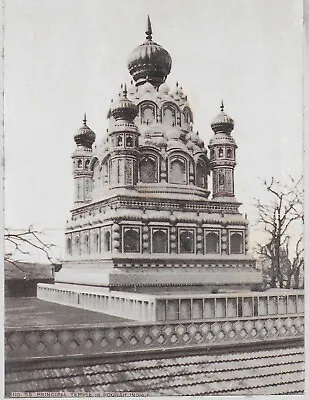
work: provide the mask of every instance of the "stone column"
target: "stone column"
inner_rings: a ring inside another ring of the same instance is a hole
[[[150,253],[150,239],[151,241],[150,234],[150,229],[148,225],[144,225],[142,228],[142,249],[143,253]],[[148,222],[148,219],[142,222],[146,223]]]
[[[160,170],[159,182],[166,183],[167,181],[167,174],[166,170],[167,172],[166,165],[166,160],[163,158],[161,163]]]
[[[203,248],[204,248],[203,243],[203,230],[200,225],[197,229],[197,233],[196,250],[197,254],[202,254],[204,253]]]
[[[249,249],[249,242],[248,233],[248,229],[246,229],[245,232],[245,254],[247,254]]]
[[[221,254],[228,254],[228,232],[225,228],[221,230]]]
[[[177,252],[177,230],[175,226],[176,222],[176,218],[172,215],[171,214],[170,220],[172,227],[171,225],[170,232],[170,250],[171,254],[176,254]]]
[[[121,252],[120,239],[120,225],[116,223],[112,225],[112,251],[116,253],[120,253]]]

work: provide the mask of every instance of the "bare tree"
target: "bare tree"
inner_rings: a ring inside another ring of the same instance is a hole
[[[292,239],[295,239],[295,233],[298,224],[304,224],[303,201],[303,185],[302,178],[296,181],[291,176],[288,185],[284,185],[272,178],[270,182],[263,181],[264,187],[271,197],[270,203],[264,203],[257,199],[258,218],[258,222],[267,236],[265,243],[259,243],[257,251],[264,261],[264,265],[267,265],[266,272],[266,277],[270,287],[277,287],[284,288],[299,287],[301,284],[300,279],[302,271],[304,267],[303,246],[303,237],[302,233],[291,250]]]
[[[22,261],[18,258],[29,255],[35,250],[42,254],[51,265],[54,266],[56,271],[61,268],[61,262],[53,253],[54,244],[47,243],[42,239],[43,233],[33,228],[33,226],[29,226],[28,229],[18,231],[5,228],[4,236],[5,246],[5,250],[4,260],[23,272],[25,279],[29,279],[31,275],[31,271],[27,270],[23,267]]]

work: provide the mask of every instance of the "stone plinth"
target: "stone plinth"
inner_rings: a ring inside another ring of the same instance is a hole
[[[114,289],[134,288],[138,287],[142,289],[146,287],[185,288],[192,286],[215,289],[230,287],[238,287],[250,289],[261,283],[261,272],[256,269],[255,261],[250,255],[239,255],[235,257],[219,255],[213,255],[209,257],[194,255],[181,255],[181,257],[170,254],[164,256],[152,254],[146,255],[142,254],[129,257],[123,253],[104,259],[84,259],[67,261],[59,272],[55,274],[55,281],[61,283],[67,283],[71,284],[108,287]]]

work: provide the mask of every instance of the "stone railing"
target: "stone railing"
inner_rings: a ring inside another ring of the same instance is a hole
[[[18,361],[36,359],[45,359],[51,357],[57,358],[71,356],[94,356],[160,350],[173,350],[188,348],[194,348],[199,349],[211,346],[226,346],[239,344],[243,345],[253,343],[278,340],[301,339],[304,335],[304,316],[299,314],[293,315],[281,315],[240,318],[225,318],[209,320],[166,322],[159,322],[150,324],[132,323],[120,323],[108,326],[104,325],[91,326],[87,325],[64,327],[45,328],[41,327],[33,328],[8,328],[5,333],[5,349],[7,361]]]
[[[108,291],[103,289],[81,285],[71,285],[58,283],[54,285],[39,284],[37,290],[37,297],[43,300],[104,313],[143,322],[168,321],[208,320],[220,318],[261,317],[267,316],[304,315],[304,290],[291,290],[287,291],[276,289],[263,292],[249,292],[206,294],[191,293],[173,294],[148,294],[113,291]]]
[[[37,289],[37,297],[43,300],[53,302],[60,304],[109,314],[120,317],[132,319],[136,321],[147,321],[151,322],[156,320],[155,297],[150,295],[145,295],[137,293],[123,292],[119,292],[115,291],[111,292],[105,291],[100,288],[81,286],[72,287],[72,285],[60,284],[58,283],[53,285],[45,284],[38,284]]]
[[[304,295],[303,290],[295,290],[285,291],[273,289],[265,292],[222,293],[200,296],[197,294],[189,296],[184,294],[181,297],[176,295],[162,296],[156,298],[156,321],[173,320],[205,319],[218,318],[226,318],[262,316],[286,315],[295,314],[302,315],[304,312]]]

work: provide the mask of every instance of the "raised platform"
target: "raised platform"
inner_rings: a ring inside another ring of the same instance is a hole
[[[66,283],[78,285],[101,286],[117,289],[136,287],[165,287],[169,288],[178,287],[183,288],[193,286],[202,286],[207,292],[207,287],[213,289],[233,287],[252,289],[261,283],[262,279],[261,271],[256,269],[255,260],[249,255],[238,255],[234,258],[230,256],[218,255],[205,256],[185,254],[180,256],[176,255],[137,254],[131,257],[125,254],[116,254],[105,258],[98,259],[86,257],[76,260],[72,258],[64,263],[62,269],[55,275],[55,281],[59,283]]]

